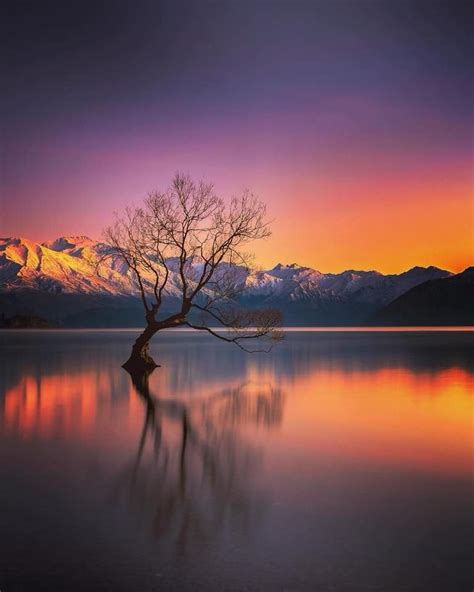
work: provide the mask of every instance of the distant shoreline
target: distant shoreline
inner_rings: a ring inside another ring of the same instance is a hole
[[[474,332],[474,326],[446,326],[440,325],[438,326],[332,326],[314,326],[316,327],[294,326],[282,327],[282,331],[289,333],[296,332],[351,332],[355,333],[388,332]],[[97,327],[72,328],[62,327],[1,327],[0,332],[22,332],[24,331],[35,332],[39,331],[44,332],[127,332],[134,333],[143,331],[143,327],[107,327],[103,328]],[[188,333],[199,334],[196,330],[189,328],[177,328],[173,329],[165,329],[161,332],[172,333]],[[215,331],[225,332],[225,329],[212,328]]]

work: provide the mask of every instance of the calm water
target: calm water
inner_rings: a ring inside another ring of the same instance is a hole
[[[157,338],[153,354],[161,366],[137,389],[121,367],[135,334],[131,332],[24,332],[1,332],[0,423],[0,591],[247,591],[470,591],[473,587],[472,569],[474,520],[472,504],[473,406],[472,333],[377,332],[292,332],[273,353],[250,355],[210,337],[189,333],[167,333]]]

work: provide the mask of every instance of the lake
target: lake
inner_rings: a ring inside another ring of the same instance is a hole
[[[34,591],[289,591],[472,591],[472,573],[474,518],[472,500],[474,333],[441,331],[291,331],[270,354],[248,354],[208,336],[185,331],[158,334],[151,351],[160,368],[135,386],[120,365],[126,360],[135,331],[106,331],[1,331],[0,424],[0,584],[1,592]]]

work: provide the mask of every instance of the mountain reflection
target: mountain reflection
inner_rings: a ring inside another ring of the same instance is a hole
[[[269,428],[282,422],[283,396],[281,390],[268,385],[262,386],[244,383],[235,388],[228,388],[209,397],[185,403],[177,399],[161,400],[150,392],[148,375],[131,380],[144,406],[144,418],[136,455],[133,460],[120,476],[116,484],[115,496],[138,516],[141,524],[157,538],[166,536],[167,544],[172,543],[182,552],[198,540],[208,540],[218,535],[225,525],[244,532],[252,525],[256,525],[263,514],[266,503],[265,498],[254,485],[254,476],[262,461],[258,447],[247,442],[238,432],[237,427],[247,424]]]

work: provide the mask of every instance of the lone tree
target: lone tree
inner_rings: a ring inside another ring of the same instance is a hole
[[[168,191],[149,194],[142,207],[127,208],[123,216],[116,219],[114,224],[105,230],[105,236],[114,256],[119,256],[135,276],[144,309],[146,325],[142,334],[135,340],[130,357],[123,366],[131,373],[138,374],[149,371],[157,366],[149,352],[150,339],[160,330],[185,326],[208,333],[221,340],[235,344],[247,351],[268,351],[272,342],[281,338],[281,313],[274,309],[245,309],[237,305],[237,298],[245,287],[249,258],[243,249],[250,241],[267,238],[270,234],[265,205],[248,192],[226,204],[215,192],[212,183],[194,183],[188,175],[176,174]],[[251,340],[262,337],[268,341],[265,349],[252,349]],[[170,313],[170,303],[175,306]]]

